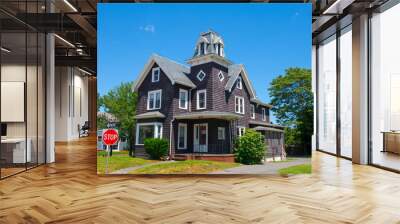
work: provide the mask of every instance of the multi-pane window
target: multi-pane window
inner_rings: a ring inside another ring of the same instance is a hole
[[[250,106],[250,111],[251,109],[250,113],[251,111],[251,118],[254,119],[255,119],[255,107],[252,103]]]
[[[235,96],[235,112],[238,113],[243,114],[245,113],[244,108],[244,99],[243,97]]]
[[[187,124],[181,123],[179,123],[178,128],[178,149],[186,149],[187,147]]]
[[[266,112],[265,108],[262,108],[262,121],[266,121]]]
[[[225,140],[225,127],[218,127],[218,140]]]
[[[147,106],[147,110],[161,109],[161,98],[162,90],[156,90],[154,91],[149,91],[148,93]]]
[[[201,70],[197,75],[197,79],[200,81],[201,81],[205,78],[206,74]]]
[[[158,66],[157,68],[153,68],[152,71],[152,82],[158,82],[160,78],[160,69]]]
[[[144,140],[148,138],[162,138],[162,127],[161,123],[139,123],[135,126],[137,126],[136,135],[136,145],[142,145],[144,144]]]
[[[238,89],[242,89],[242,81],[241,77],[238,77],[237,82],[237,87]]]
[[[180,89],[179,92],[179,108],[182,109],[187,109],[188,107],[188,91],[183,89]]]
[[[201,90],[197,91],[197,109],[206,109],[206,90],[204,89],[205,90]]]

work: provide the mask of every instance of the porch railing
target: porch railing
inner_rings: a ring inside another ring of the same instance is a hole
[[[229,142],[221,142],[219,143],[203,145],[199,144],[194,144],[193,147],[193,152],[196,153],[221,154],[227,154],[232,153]]]

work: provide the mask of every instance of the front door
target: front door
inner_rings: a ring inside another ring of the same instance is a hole
[[[194,124],[194,148],[193,146],[194,152],[207,152],[208,150],[207,146],[208,144],[208,127],[207,123],[203,123],[205,124]]]

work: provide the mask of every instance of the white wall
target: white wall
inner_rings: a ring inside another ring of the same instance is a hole
[[[79,138],[78,125],[83,125],[88,119],[88,78],[76,68],[68,67],[56,67],[56,76],[55,107],[55,117],[56,121],[55,124],[56,126],[55,141],[67,141]]]

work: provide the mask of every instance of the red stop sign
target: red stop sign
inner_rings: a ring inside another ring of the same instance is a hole
[[[103,134],[102,138],[103,144],[108,145],[114,145],[119,139],[118,133],[117,130],[113,129],[108,129],[104,131],[103,130]]]

